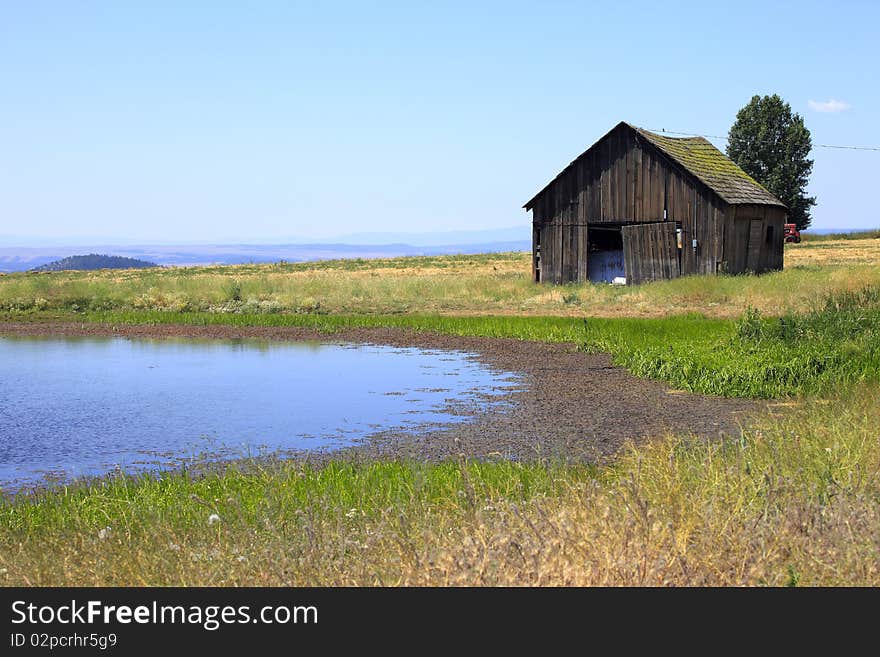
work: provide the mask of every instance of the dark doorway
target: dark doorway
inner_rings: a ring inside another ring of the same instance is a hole
[[[588,277],[591,282],[613,282],[615,278],[625,278],[625,272],[622,235],[620,226],[598,226],[590,225],[588,229],[588,242],[589,246],[588,263]]]

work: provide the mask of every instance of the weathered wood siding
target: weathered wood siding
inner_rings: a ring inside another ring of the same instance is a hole
[[[579,226],[589,222],[662,221],[666,195],[666,180],[668,169],[661,156],[642,148],[632,132],[620,129],[611,132],[605,141],[567,167],[538,199],[533,207],[535,220],[564,222],[568,225]]]
[[[735,274],[751,271],[757,273],[783,268],[785,209],[776,206],[754,205],[738,205],[728,208],[726,227],[724,261],[724,271]]]
[[[532,206],[534,229],[540,232],[542,281],[557,283],[588,280],[588,225],[673,222],[682,228],[680,274],[712,274],[723,271],[734,273],[782,268],[782,226],[786,211],[775,206],[730,206],[683,168],[631,130],[620,126],[571,164],[535,199]],[[750,266],[748,255],[750,225],[743,227],[752,218],[760,219],[764,241],[753,255]],[[768,237],[768,226],[773,228]]]
[[[658,280],[675,278],[679,276],[680,270],[675,225],[670,222],[626,225],[622,229],[623,248],[627,282],[629,285]]]

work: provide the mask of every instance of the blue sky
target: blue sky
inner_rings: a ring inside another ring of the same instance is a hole
[[[277,241],[375,231],[413,232],[499,228],[521,224],[527,237],[529,216],[519,207],[572,159],[621,119],[652,129],[726,135],[738,109],[754,94],[778,93],[804,116],[816,144],[880,146],[878,5],[870,2],[804,3],[751,3],[501,2],[43,2],[0,4],[0,235],[177,241]],[[880,152],[816,149],[811,192],[818,197],[814,227],[872,228],[880,225],[874,194],[880,169]]]

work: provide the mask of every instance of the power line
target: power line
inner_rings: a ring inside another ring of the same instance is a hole
[[[847,146],[835,145],[816,144],[815,146],[823,148],[840,149],[856,150],[873,151],[880,151],[880,147]]]
[[[644,128],[649,131],[660,134],[666,134],[688,136],[697,136],[713,138],[722,139],[727,139],[727,136],[722,137],[722,136],[702,134],[682,132],[670,131],[663,129]]]
[[[880,147],[858,146],[835,145],[821,144],[813,144],[813,147],[821,148],[868,151],[880,151]],[[719,139],[728,139],[727,136],[710,135],[704,134],[670,131],[663,129],[656,129],[646,128],[646,130],[660,134],[666,134],[688,136],[698,136]]]

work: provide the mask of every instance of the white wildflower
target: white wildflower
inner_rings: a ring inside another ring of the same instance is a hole
[[[221,520],[219,515],[215,513],[211,514],[210,514],[208,518],[208,522],[209,526]]]

